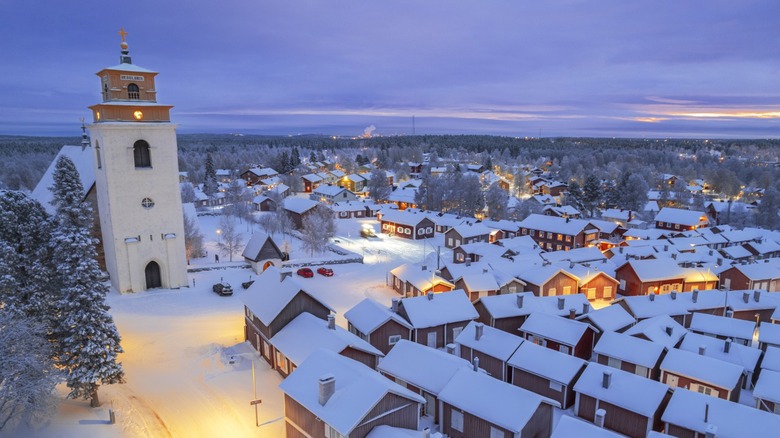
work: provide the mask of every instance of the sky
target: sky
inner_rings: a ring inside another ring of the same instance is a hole
[[[780,138],[780,2],[773,0],[646,1],[408,0],[284,0],[138,0],[131,2],[105,1],[1,0],[0,39],[0,135],[80,135],[80,117],[90,118],[87,107],[100,101],[99,69],[118,64],[120,37],[117,32],[124,26],[133,63],[157,72],[158,102],[173,105],[172,118],[181,133],[308,134],[359,135],[374,125],[373,134],[488,134],[516,136]]]

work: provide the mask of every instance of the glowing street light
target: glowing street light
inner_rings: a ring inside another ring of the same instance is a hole
[[[221,242],[221,229],[217,229],[216,232],[216,233],[218,237],[218,242],[222,243]]]

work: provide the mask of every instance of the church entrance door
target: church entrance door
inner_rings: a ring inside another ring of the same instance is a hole
[[[162,286],[161,281],[161,274],[159,264],[153,261],[148,263],[145,269],[146,289],[158,288]]]

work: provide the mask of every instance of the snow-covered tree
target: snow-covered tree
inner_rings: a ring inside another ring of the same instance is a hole
[[[460,215],[473,216],[484,208],[484,200],[480,181],[478,176],[473,174],[467,174],[457,178],[461,174],[456,174],[456,178],[452,182],[450,186],[450,199],[457,205],[456,210]]]
[[[780,211],[780,192],[774,187],[769,187],[765,192],[757,209],[755,221],[757,225],[772,230],[780,228],[780,218],[778,214]]]
[[[235,221],[231,216],[223,215],[220,221],[220,239],[217,245],[218,250],[224,255],[229,257],[229,261],[232,262],[233,254],[241,249],[244,243],[242,234],[236,230]]]
[[[216,174],[216,170],[214,166],[212,154],[209,152],[207,155],[205,165],[205,174],[203,186],[203,191],[206,195],[210,196],[217,192],[218,186],[218,182]]]
[[[123,383],[124,375],[121,364],[117,362],[117,355],[123,351],[120,345],[120,337],[105,301],[109,288],[106,274],[100,270],[96,258],[95,243],[91,231],[93,220],[91,207],[84,199],[84,190],[74,164],[66,157],[60,157],[55,166],[52,204],[56,209],[56,228],[52,234],[51,247],[57,274],[53,283],[60,292],[60,298],[58,302],[59,320],[54,332],[59,344],[56,354],[58,365],[65,373],[67,385],[71,390],[67,397],[91,399],[92,406],[99,406],[98,389],[100,384]]]
[[[183,220],[184,227],[185,249],[188,263],[193,258],[201,258],[204,252],[204,237],[199,228],[197,220],[197,217],[191,217],[184,212],[184,222]]]
[[[485,204],[488,210],[489,217],[498,220],[503,219],[507,216],[508,193],[500,187],[498,183],[493,183],[485,193]]]
[[[387,175],[385,171],[381,169],[377,169],[372,172],[367,184],[367,188],[369,192],[369,196],[375,201],[386,200],[392,191],[392,188],[388,181]]]
[[[593,174],[587,176],[582,187],[583,195],[582,201],[584,209],[588,211],[590,217],[593,217],[595,210],[601,202],[602,194],[601,185],[599,179]]]
[[[191,183],[186,182],[180,184],[180,190],[182,203],[194,203],[197,199],[196,194],[193,187]]]
[[[642,175],[637,173],[630,175],[622,192],[622,203],[619,207],[635,211],[641,211],[647,203],[649,186]]]
[[[41,321],[19,314],[13,314],[7,309],[0,309],[0,433],[12,431],[21,424],[33,427],[51,415],[55,407],[52,393],[60,377],[54,366],[52,346],[47,337],[47,328]]]
[[[335,220],[332,212],[327,208],[321,205],[316,207],[308,214],[303,218],[303,227],[301,231],[302,237],[302,248],[309,251],[312,256],[318,252],[323,252],[327,246],[329,239],[335,235],[336,227]]]
[[[50,217],[40,204],[23,193],[15,191],[0,191],[0,308],[13,308],[25,315],[44,322],[50,331],[57,314],[55,305],[56,289],[52,288],[52,281],[55,271],[51,256],[50,242],[53,223]]]
[[[582,212],[585,212],[586,210],[583,200],[584,196],[581,185],[576,181],[572,181],[569,185],[565,198],[565,204],[569,205],[573,207]]]

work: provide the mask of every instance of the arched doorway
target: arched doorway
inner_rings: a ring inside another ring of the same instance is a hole
[[[147,265],[145,269],[146,289],[158,288],[162,286],[161,279],[161,272],[159,264],[151,260]]]
[[[263,266],[263,271],[264,271],[270,267],[274,265],[272,261],[266,261]]]

